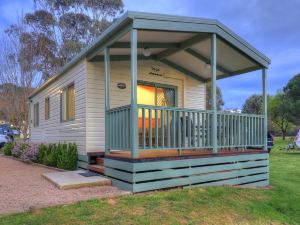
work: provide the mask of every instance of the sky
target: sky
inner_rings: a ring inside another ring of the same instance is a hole
[[[300,0],[286,0],[284,1],[274,0],[182,0],[123,0],[126,10],[160,13],[205,18],[217,19],[243,38],[252,45],[271,59],[272,63],[268,71],[268,93],[272,95],[285,86],[289,79],[300,72],[300,28],[299,24],[300,18]],[[221,88],[225,102],[224,109],[237,108],[241,108],[247,97],[253,94],[262,94],[262,86],[261,71],[254,72],[219,80],[216,84]],[[33,0],[0,0],[0,33],[8,26],[15,22],[20,14],[32,11],[33,5]]]

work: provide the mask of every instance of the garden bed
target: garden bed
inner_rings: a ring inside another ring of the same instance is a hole
[[[78,157],[77,148],[76,144],[69,143],[48,144],[40,143],[41,144],[22,141],[17,141],[19,142],[14,142],[6,144],[3,149],[5,156],[12,156],[24,162],[29,162],[36,163],[65,170],[73,170],[77,169],[77,165]]]

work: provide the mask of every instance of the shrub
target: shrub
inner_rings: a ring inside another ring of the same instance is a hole
[[[19,158],[24,161],[35,161],[37,160],[37,156],[39,148],[38,147],[39,145],[35,143],[21,142],[18,143],[17,142],[12,150],[12,155]]]
[[[11,152],[15,145],[15,142],[9,142],[8,144],[7,142],[3,148],[4,154],[8,156],[12,155],[12,152]]]
[[[57,167],[57,161],[58,155],[57,150],[58,152],[58,147],[59,143],[58,145],[56,144],[49,144],[47,149],[43,154],[42,164],[44,164],[48,166]]]
[[[42,143],[42,144],[39,145],[39,147],[37,157],[37,162],[41,164],[43,164],[44,155],[45,155],[48,148],[47,145],[46,145]]]
[[[30,143],[28,146],[26,151],[24,151],[20,158],[21,160],[26,161],[31,161],[36,162],[37,160],[37,156],[39,148],[38,147],[39,145],[35,143]]]
[[[17,142],[13,149],[12,150],[12,155],[18,158],[20,158],[23,153],[26,152],[29,147],[29,143],[27,142]]]
[[[12,155],[19,158],[24,161],[30,161],[37,162],[49,166],[56,167],[67,170],[75,170],[77,167],[78,156],[77,149],[77,145],[72,143],[66,144],[67,143],[61,144],[62,143],[55,144],[51,144],[47,145],[42,143],[38,145],[39,144],[24,142],[20,142],[13,145],[11,152]]]
[[[77,145],[75,144],[70,143],[68,144],[59,144],[58,160],[57,167],[62,169],[69,170],[75,170],[77,167],[78,156],[77,149]]]

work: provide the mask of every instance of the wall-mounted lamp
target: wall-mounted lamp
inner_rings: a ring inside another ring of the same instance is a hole
[[[207,70],[211,69],[211,66],[208,62],[207,64],[206,62],[205,67]]]
[[[151,51],[149,47],[144,47],[143,51],[143,55],[146,57],[149,57],[151,55]]]

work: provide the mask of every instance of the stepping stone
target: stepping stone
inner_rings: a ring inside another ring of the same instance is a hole
[[[41,175],[60,189],[71,189],[84,187],[99,186],[111,186],[111,180],[105,177],[100,175],[96,176],[83,176],[85,175],[82,175],[87,173],[87,171],[81,170],[79,170],[75,171],[59,172],[45,173]]]

